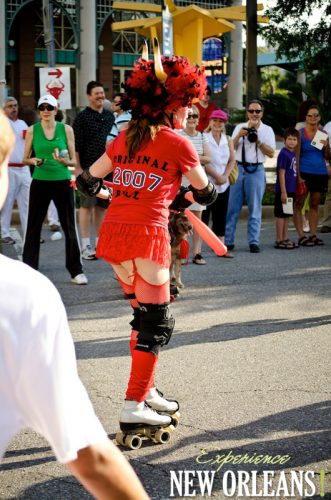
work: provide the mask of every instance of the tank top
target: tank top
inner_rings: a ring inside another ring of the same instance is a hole
[[[324,151],[317,148],[311,145],[311,140],[306,138],[304,131],[304,127],[301,131],[301,140],[300,163],[300,172],[304,173],[322,175],[327,175],[327,170],[326,163],[324,157]]]
[[[33,126],[33,137],[32,144],[36,157],[45,160],[40,167],[34,167],[33,179],[40,180],[54,181],[70,179],[71,177],[70,173],[67,167],[53,159],[52,154],[57,147],[60,151],[64,149],[68,149],[64,123],[56,122],[54,137],[51,139],[47,139],[44,133],[41,123],[39,122]]]

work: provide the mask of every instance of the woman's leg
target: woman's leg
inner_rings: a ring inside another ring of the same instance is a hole
[[[158,263],[143,259],[135,259],[134,263],[130,261],[124,262],[120,265],[113,266],[115,272],[119,278],[124,291],[130,292],[132,302],[132,306],[139,305],[139,317],[135,326],[138,330],[135,338],[131,337],[132,355],[131,371],[126,394],[127,404],[124,405],[121,416],[121,423],[129,423],[144,421],[161,425],[169,423],[169,417],[154,415],[138,405],[145,401],[150,390],[154,385],[154,378],[160,347],[165,344],[172,334],[173,322],[169,312],[170,291],[169,286],[169,270],[161,267]]]
[[[80,249],[78,241],[78,235],[75,217],[75,203],[74,190],[70,185],[70,181],[54,181],[52,197],[57,210],[61,226],[65,235],[66,266],[72,278],[84,272],[83,269],[81,259]]]
[[[293,219],[299,239],[303,237],[304,235],[303,227],[302,214],[302,210],[305,201],[306,195],[301,195],[303,196],[298,196],[295,203],[294,210]]]
[[[309,218],[310,234],[312,235],[316,235],[317,233],[318,219],[318,208],[321,201],[322,193],[318,192],[313,192],[311,193],[310,194],[310,201]]]
[[[39,263],[40,237],[42,225],[46,215],[51,196],[49,192],[49,183],[52,181],[44,181],[32,180],[30,188],[29,205],[29,209],[27,227],[24,244],[23,253],[23,262],[35,269],[38,269]]]

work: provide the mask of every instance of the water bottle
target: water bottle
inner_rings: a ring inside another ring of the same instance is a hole
[[[68,149],[62,149],[61,151],[60,149],[59,155],[61,158],[65,158],[69,156],[69,154]]]

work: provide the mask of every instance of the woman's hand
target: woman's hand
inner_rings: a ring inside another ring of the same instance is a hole
[[[34,157],[32,158],[30,158],[26,163],[30,165],[35,167],[39,167],[43,164],[45,160],[40,158]]]
[[[223,175],[219,175],[216,177],[217,185],[220,185],[225,184],[228,180],[228,176],[224,174]]]
[[[69,154],[68,154],[65,156],[60,155],[59,152],[58,148],[55,148],[54,152],[52,154],[53,159],[65,166],[67,166],[70,162]]]

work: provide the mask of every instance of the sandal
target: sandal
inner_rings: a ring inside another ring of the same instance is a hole
[[[281,241],[275,241],[274,248],[277,249],[284,249],[291,250],[295,248],[295,247],[294,243],[289,240],[285,240]]]
[[[199,265],[205,265],[206,263],[206,262],[203,258],[201,254],[196,254],[192,260],[193,263]]]
[[[284,243],[291,246],[291,248],[298,248],[299,246],[299,245],[289,239],[285,240],[284,239]]]
[[[305,236],[301,236],[303,237],[299,238],[298,243],[299,246],[310,247],[316,246],[314,242],[310,240],[311,239]]]
[[[226,258],[234,258],[234,255],[229,252],[228,252],[223,255],[219,257]]]
[[[309,237],[309,241],[313,243],[313,245],[318,246],[322,246],[324,245],[324,241],[321,239],[317,238],[317,236],[315,235],[313,235]]]

